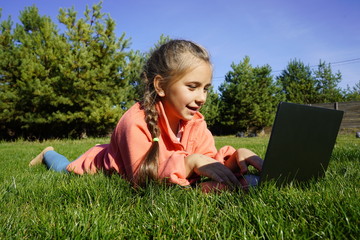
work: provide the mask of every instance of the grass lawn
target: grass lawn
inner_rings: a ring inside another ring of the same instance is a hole
[[[272,184],[245,193],[241,191],[216,194],[204,194],[198,189],[185,190],[178,187],[153,186],[141,191],[136,191],[125,181],[115,175],[109,177],[102,174],[78,176],[70,174],[62,174],[49,171],[43,166],[28,168],[28,162],[46,146],[50,145],[70,159],[74,159],[96,143],[107,143],[109,139],[56,140],[41,142],[16,141],[12,143],[0,142],[0,239],[178,239],[358,239],[360,235],[360,140],[351,135],[339,135],[326,177],[305,187],[290,186],[279,189]],[[250,148],[264,158],[268,137],[248,138],[216,137],[217,147],[232,145],[237,148],[242,147]]]

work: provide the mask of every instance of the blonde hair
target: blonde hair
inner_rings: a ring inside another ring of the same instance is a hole
[[[202,62],[210,63],[210,57],[206,49],[199,45],[190,41],[184,40],[171,40],[162,45],[157,49],[153,51],[144,67],[142,77],[145,82],[145,87],[144,96],[141,105],[145,113],[145,120],[149,130],[153,139],[159,137],[161,133],[158,124],[158,113],[156,108],[156,104],[160,99],[154,87],[154,80],[156,76],[161,76],[163,82],[161,84],[165,87],[172,83],[191,69]],[[139,167],[136,182],[140,186],[145,186],[152,180],[158,181],[158,167],[159,145],[159,141],[153,141],[153,142],[145,157]]]

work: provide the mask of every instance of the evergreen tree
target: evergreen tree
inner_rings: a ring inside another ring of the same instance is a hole
[[[7,74],[6,80],[11,89],[6,89],[4,93],[12,98],[7,98],[8,105],[5,112],[11,113],[7,118],[0,117],[3,120],[7,120],[6,125],[7,131],[17,135],[31,135],[35,132],[40,132],[45,129],[40,126],[47,122],[49,116],[48,114],[51,107],[50,103],[54,100],[53,90],[51,84],[57,81],[58,77],[58,73],[56,65],[58,56],[61,56],[61,52],[57,51],[61,48],[61,43],[55,27],[50,18],[40,16],[36,7],[27,7],[21,13],[19,18],[22,24],[17,24],[8,48],[3,51],[8,55],[12,55],[6,61],[7,69],[2,68],[2,72]]]
[[[13,23],[10,16],[7,20],[1,22],[0,27],[0,132],[1,136],[9,135],[11,136],[15,134],[14,130],[17,124],[13,122],[15,114],[14,114],[16,102],[18,101],[18,97],[16,94],[16,80],[20,75],[15,66],[19,64],[19,60],[14,55],[15,47],[14,42],[14,38],[12,32],[12,27]],[[0,19],[1,17],[1,8],[0,10]]]
[[[115,35],[115,23],[109,16],[101,13],[101,3],[89,8],[87,7],[83,18],[77,20],[77,14],[74,9],[60,10],[59,21],[66,26],[65,34],[60,34],[56,26],[49,17],[39,15],[38,10],[35,6],[25,8],[20,15],[21,24],[17,24],[12,34],[11,20],[2,22],[0,41],[1,71],[0,95],[1,105],[0,120],[2,124],[1,137],[12,134],[18,137],[76,137],[88,135],[102,135],[107,133],[113,128],[124,111],[132,104],[135,92],[129,83],[138,75],[140,63],[138,54],[133,51],[126,51],[130,44],[124,33],[119,39]]]
[[[318,97],[317,102],[321,103],[330,102],[334,102],[343,101],[344,99],[340,88],[338,88],[338,85],[341,80],[342,77],[340,72],[333,74],[330,64],[326,64],[326,63],[320,60],[317,70],[314,71],[314,75],[316,83],[316,88],[318,95]]]
[[[351,89],[348,85],[346,90],[344,96],[345,94],[345,101],[360,101],[360,79]]]
[[[226,126],[230,126],[237,131],[246,131],[253,127],[258,131],[263,129],[266,126],[271,125],[277,105],[280,100],[280,98],[276,95],[277,89],[273,82],[271,74],[271,67],[267,65],[259,67],[253,67],[251,66],[249,57],[245,57],[239,64],[231,64],[232,70],[228,72],[225,78],[225,82],[219,88],[221,95],[221,109],[220,114],[222,119],[222,123]]]
[[[295,60],[290,61],[286,69],[282,71],[282,73],[277,78],[278,85],[282,88],[282,92],[285,96],[286,101],[295,103],[306,104],[316,103],[318,96],[316,86],[316,81],[313,76],[311,70],[309,66],[305,66],[305,64],[300,61],[295,59]]]
[[[204,116],[207,124],[210,129],[214,127],[219,121],[219,115],[220,103],[220,99],[218,94],[214,92],[213,88],[210,88],[208,91],[207,99],[205,104],[202,106],[201,111],[201,112]]]
[[[134,93],[130,86],[128,76],[132,74],[129,64],[133,64],[133,56],[125,51],[129,46],[129,39],[125,39],[125,33],[119,39],[114,35],[115,23],[108,15],[101,13],[101,3],[93,6],[90,10],[87,6],[82,19],[77,19],[77,13],[72,9],[60,9],[59,21],[65,25],[67,29],[64,36],[67,44],[67,52],[62,63],[60,65],[60,80],[58,83],[63,96],[67,101],[53,115],[57,122],[69,123],[73,123],[72,129],[76,130],[75,134],[90,134],[92,135],[103,134],[112,129],[122,114],[132,103],[130,100]]]

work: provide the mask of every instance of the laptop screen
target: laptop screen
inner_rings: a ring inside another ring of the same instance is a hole
[[[343,111],[322,108],[283,102],[279,104],[266,153],[260,181],[270,180],[273,179],[282,184],[290,182],[294,180],[299,181],[305,181],[323,176],[327,168],[340,126],[343,115]]]

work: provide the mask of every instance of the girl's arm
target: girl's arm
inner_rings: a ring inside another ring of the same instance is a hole
[[[185,162],[186,174],[189,178],[194,172],[199,175],[208,177],[219,183],[223,183],[232,186],[236,186],[238,187],[242,185],[233,173],[238,173],[245,174],[248,170],[248,165],[254,166],[257,170],[261,171],[263,163],[263,160],[249,149],[241,148],[234,152],[230,158],[225,161],[224,165],[221,163],[211,158],[201,154],[194,154],[190,155],[185,158]]]

